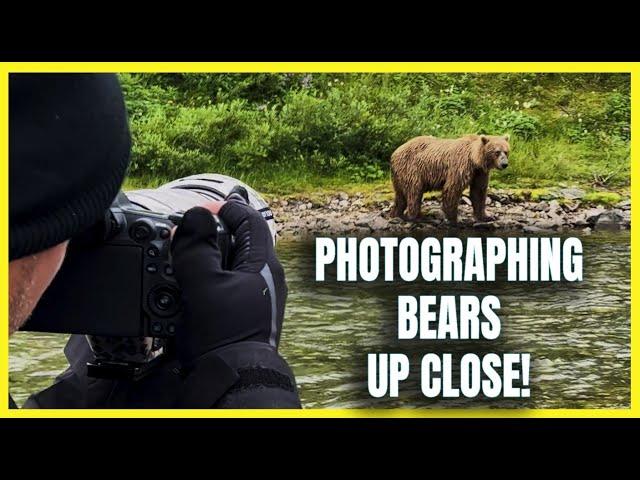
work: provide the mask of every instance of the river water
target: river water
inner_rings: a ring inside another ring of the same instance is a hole
[[[585,408],[628,408],[630,404],[630,237],[628,232],[616,233],[596,233],[582,237],[584,252],[584,281],[576,283],[533,283],[501,282],[478,284],[394,284],[392,288],[383,282],[349,284],[319,283],[314,282],[314,243],[300,241],[283,241],[278,243],[278,253],[286,271],[289,289],[286,317],[280,350],[295,372],[304,408],[427,407]],[[452,352],[456,356],[466,352],[531,353],[531,398],[518,400],[464,399],[427,399],[421,394],[418,375],[413,375],[402,385],[398,399],[374,399],[369,396],[366,381],[366,354],[376,352],[404,352],[417,364],[424,353]],[[431,342],[424,340],[398,342],[394,337],[397,329],[396,297],[402,295],[451,294],[497,295],[500,299],[502,330],[499,339],[492,341]],[[62,350],[66,340],[65,335],[26,333],[15,334],[10,341],[10,387],[12,395],[19,405],[32,393],[46,387],[67,365]]]

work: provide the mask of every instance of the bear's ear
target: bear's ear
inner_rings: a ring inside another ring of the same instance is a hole
[[[483,144],[484,145],[485,145],[489,142],[489,138],[487,136],[483,135],[481,135],[480,138]]]
[[[504,137],[505,141],[508,141],[506,142],[510,141],[510,136],[509,134],[505,134]]]

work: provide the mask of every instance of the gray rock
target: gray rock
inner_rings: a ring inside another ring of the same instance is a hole
[[[343,209],[348,207],[349,203],[346,199],[344,199],[340,201],[338,205],[339,207],[339,208]]]
[[[560,226],[555,221],[551,220],[542,220],[535,222],[533,226],[539,228],[543,230],[549,230],[556,229]]]
[[[374,231],[380,231],[384,230],[388,228],[389,222],[385,219],[383,217],[377,216],[379,217],[374,218],[370,225],[370,228]]]
[[[560,194],[565,198],[571,200],[581,199],[586,193],[585,191],[579,188],[565,188],[560,190]]]
[[[574,202],[569,202],[565,203],[564,207],[566,211],[573,212],[574,212],[580,207],[581,203],[582,202],[576,201]]]
[[[560,191],[557,189],[551,189],[546,193],[544,193],[538,196],[542,200],[551,200],[556,199],[561,197]]]
[[[341,200],[348,200],[349,196],[344,192],[339,192],[338,194],[338,198]]]
[[[430,210],[428,213],[428,216],[433,219],[444,220],[445,216],[443,211],[442,213],[442,210],[438,209],[434,210]]]
[[[357,219],[353,224],[357,227],[368,227],[370,226],[372,222],[372,217],[370,216],[366,216],[368,217],[364,217]]]
[[[631,208],[631,200],[629,199],[627,199],[616,204],[615,207],[619,209],[626,210],[630,210]]]
[[[556,233],[552,230],[542,228],[535,226],[528,225],[530,226],[526,226],[523,228],[523,232],[528,233],[537,233],[535,234],[542,233]]]
[[[521,225],[518,221],[511,219],[505,219],[495,222],[496,226],[496,227],[501,228],[509,228],[507,229],[519,228],[522,226]]]
[[[596,230],[619,230],[621,226],[622,217],[616,213],[612,211],[608,211],[603,213],[599,215],[595,223],[594,228]]]
[[[580,216],[578,217],[573,219],[571,222],[572,225],[578,227],[584,227],[589,225],[589,222],[587,222],[585,217],[584,216]]]
[[[606,209],[602,208],[590,208],[592,209],[588,209],[585,213],[585,219],[589,224],[594,225],[598,220],[600,216],[601,215],[606,212]]]
[[[560,215],[554,213],[549,215],[549,221],[559,227],[563,225],[565,222],[564,223],[564,218]]]
[[[543,201],[536,204],[535,203],[531,209],[531,210],[541,212],[539,211],[543,211],[545,212],[549,210],[549,206],[548,202],[544,201]]]
[[[496,229],[497,226],[495,222],[477,222],[473,224],[473,228],[477,229],[486,230],[492,230]]]

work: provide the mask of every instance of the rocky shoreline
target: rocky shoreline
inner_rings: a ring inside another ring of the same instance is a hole
[[[631,218],[631,201],[626,199],[612,206],[598,206],[580,200],[579,189],[568,189],[544,200],[534,201],[499,190],[489,193],[487,204],[487,214],[496,218],[493,222],[474,222],[470,200],[466,195],[461,200],[458,225],[454,227],[448,225],[440,208],[440,201],[436,199],[423,201],[422,211],[424,218],[417,224],[388,216],[393,202],[386,200],[368,201],[362,193],[349,194],[341,192],[318,199],[300,197],[284,199],[272,198],[271,205],[276,221],[277,231],[281,238],[297,238],[320,235],[356,235],[417,233],[422,232],[429,233],[444,229],[452,230],[491,231],[495,230],[518,231],[527,234],[551,234],[569,230],[580,230],[584,235],[596,230],[625,230],[630,228]]]

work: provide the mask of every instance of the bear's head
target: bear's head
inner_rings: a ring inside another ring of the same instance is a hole
[[[483,165],[486,170],[494,168],[501,169],[505,169],[509,163],[508,155],[510,150],[509,139],[509,135],[501,136],[493,136],[481,135],[480,140],[482,144],[482,155]]]

